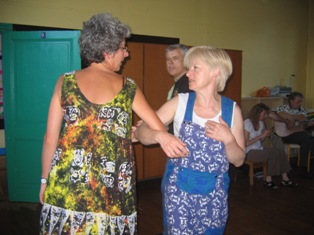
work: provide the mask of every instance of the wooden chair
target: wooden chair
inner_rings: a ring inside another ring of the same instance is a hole
[[[284,143],[285,147],[286,150],[287,148],[287,153],[289,163],[292,156],[291,153],[292,148],[293,149],[297,149],[297,166],[299,166],[300,160],[300,145],[296,144],[286,143]]]
[[[285,143],[285,147],[287,147],[288,162],[289,161],[290,163],[290,158],[292,157],[291,154],[291,149],[297,149],[298,153],[297,154],[298,159],[297,160],[297,166],[299,166],[300,162],[300,145],[296,144],[291,144]],[[312,155],[311,150],[308,155],[307,164],[307,172],[310,172],[310,164],[312,159],[314,159],[314,155]]]
[[[312,155],[311,150],[308,155],[307,170],[308,174],[310,171],[310,164],[312,159],[314,159],[314,155]]]
[[[245,164],[249,166],[249,181],[251,186],[255,185],[254,184],[254,171],[255,169],[259,169],[262,168],[263,170],[263,177],[264,181],[266,179],[267,169],[267,162],[256,162],[249,160],[245,160]]]

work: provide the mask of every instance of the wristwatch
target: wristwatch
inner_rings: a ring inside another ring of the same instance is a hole
[[[47,184],[47,179],[45,178],[41,178],[40,180],[41,184]]]

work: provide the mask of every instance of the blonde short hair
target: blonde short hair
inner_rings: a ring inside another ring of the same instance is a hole
[[[232,69],[233,69],[231,60],[229,56],[225,50],[219,48],[215,48],[210,46],[196,46],[191,48],[187,51],[187,52],[184,58],[184,65],[186,68],[190,68],[191,64],[194,59],[200,59],[204,61],[208,66],[210,69],[214,69],[218,68],[220,70],[220,74],[217,81],[217,88],[218,92],[220,92],[224,90],[227,80],[230,76],[232,73]]]

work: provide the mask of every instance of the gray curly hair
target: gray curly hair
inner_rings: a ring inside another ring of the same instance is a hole
[[[122,41],[126,38],[130,37],[131,33],[129,26],[121,22],[118,18],[114,17],[109,13],[102,13],[93,16],[87,21],[83,23],[83,29],[81,30],[81,34],[79,38],[80,51],[81,57],[86,66],[87,66],[94,62],[99,63],[104,61],[103,53],[113,53],[117,51],[121,45]]]

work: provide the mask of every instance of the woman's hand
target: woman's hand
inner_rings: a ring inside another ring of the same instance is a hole
[[[186,144],[180,140],[180,139],[173,135],[163,131],[159,131],[157,136],[156,137],[161,147],[167,156],[171,158],[186,157],[189,153],[189,152],[186,147]]]
[[[141,124],[136,126],[138,127],[133,127],[132,129],[133,133],[133,137],[134,139],[138,139],[143,145],[160,144],[161,147],[167,156],[171,158],[182,157],[183,157],[187,156],[189,152],[186,148],[186,144],[180,140],[180,139],[164,130],[156,130],[149,128],[147,124],[145,123],[139,123]]]
[[[135,138],[135,133],[137,129],[137,127],[136,126],[132,126],[131,129],[131,139],[133,143],[135,142],[139,142],[139,140]]]
[[[214,121],[208,120],[205,124],[205,133],[207,137],[220,141],[226,144],[226,143],[230,143],[235,140],[235,139],[230,129],[227,124],[222,118],[221,116],[219,117],[220,123],[218,123]]]
[[[44,204],[44,193],[46,188],[46,184],[41,184],[40,189],[39,197],[41,205],[42,204]]]
[[[261,136],[264,140],[264,138],[270,136],[272,132],[272,129],[264,129],[262,133],[261,132]]]
[[[131,138],[132,142],[139,142],[139,140],[135,137],[135,133],[138,127],[139,127],[144,123],[143,120],[139,120],[136,124],[136,126],[132,126],[131,129]]]

